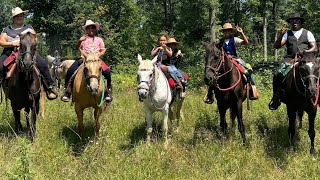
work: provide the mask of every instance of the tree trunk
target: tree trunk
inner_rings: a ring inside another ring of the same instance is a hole
[[[263,20],[263,30],[264,44],[263,42],[264,46],[264,61],[267,61],[267,17],[265,16],[267,16],[265,13]]]
[[[272,9],[273,21],[273,25],[272,30],[273,28],[274,33],[273,33],[275,38],[274,41],[276,41],[277,37],[278,36],[276,27],[277,17],[277,5],[278,1],[276,0],[272,2],[273,4]],[[276,48],[274,51],[274,57],[276,61],[278,58],[278,51]]]
[[[210,38],[210,42],[215,42],[216,38],[215,29],[215,10],[212,4],[211,4],[209,8],[209,22],[210,20],[209,24],[210,36],[211,36]]]

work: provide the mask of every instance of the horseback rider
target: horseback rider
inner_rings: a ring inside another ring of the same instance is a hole
[[[24,20],[25,14],[29,11],[27,10],[23,11],[20,7],[15,7],[12,11],[12,25],[5,27],[1,33],[0,38],[0,46],[4,47],[3,51],[0,58],[0,77],[1,81],[5,78],[6,74],[6,72],[4,72],[4,65],[3,67],[4,62],[14,51],[14,47],[19,47],[20,43],[20,37],[19,35],[31,29],[33,30],[33,26],[24,24]],[[54,88],[55,84],[50,75],[48,67],[45,61],[39,54],[40,53],[36,53],[35,63],[40,72],[43,77],[45,82],[44,83],[46,92],[48,100],[52,100],[57,98],[57,94],[53,90],[53,86]]]
[[[83,50],[86,54],[87,53],[93,52],[98,53],[98,57],[102,57],[105,53],[106,49],[104,43],[102,39],[96,35],[96,33],[100,28],[100,27],[99,23],[96,23],[91,20],[87,20],[85,25],[81,27],[87,32],[87,35],[81,37],[78,42],[76,46],[76,50],[77,49]],[[71,94],[74,75],[73,75],[76,71],[83,61],[83,57],[76,61],[74,62],[68,70],[66,75],[65,84],[65,90],[61,100],[65,102],[69,102]],[[108,103],[112,101],[112,97],[111,90],[112,92],[111,77],[111,71],[109,67],[102,61],[101,61],[103,69],[102,71],[102,75],[104,76],[107,81],[107,85],[105,93],[105,102],[107,102]]]
[[[223,47],[224,51],[229,55],[230,55],[241,65],[248,66],[242,59],[238,58],[236,50],[236,47],[242,45],[246,45],[249,43],[248,40],[241,27],[239,27],[233,28],[232,24],[230,23],[225,23],[220,31],[221,32],[223,32],[223,38],[220,39],[218,44],[216,45],[219,49]],[[252,91],[253,91],[253,95],[250,99],[254,100],[258,98],[257,92],[254,79],[252,74],[252,70],[250,66],[248,73],[249,74],[245,74],[251,83]],[[208,91],[206,96],[204,100],[204,102],[208,104],[212,104],[214,100],[213,97],[213,87],[208,87]],[[236,32],[235,31],[239,32],[241,37],[242,38],[234,37],[232,32]]]
[[[287,53],[283,61],[280,65],[278,69],[274,74],[273,81],[273,96],[269,104],[269,110],[275,110],[281,105],[280,98],[280,92],[281,88],[280,87],[285,76],[284,72],[288,72],[291,68],[292,60],[294,60],[297,55],[303,55],[304,52],[313,52],[317,54],[318,50],[314,36],[311,32],[307,30],[302,28],[302,24],[306,21],[303,17],[301,17],[299,13],[294,13],[286,20],[291,26],[291,30],[288,31],[286,27],[282,27],[279,35],[277,39],[274,44],[274,48],[278,49],[285,45],[287,49]]]
[[[174,64],[171,63],[171,59],[173,56],[173,52],[171,48],[167,46],[168,38],[167,36],[162,34],[158,38],[158,44],[159,46],[152,49],[151,54],[151,56],[153,56],[157,55],[157,63],[158,67],[160,67],[162,71],[167,72],[168,72],[175,82],[175,88],[178,89],[183,89],[182,81],[183,83],[184,81],[184,80],[181,74],[174,65]],[[176,43],[176,42],[172,37],[171,41],[174,43]]]
[[[171,56],[169,64],[165,65],[167,66],[167,70],[171,76],[172,76],[176,83],[177,84],[182,85],[183,91],[185,91],[186,81],[179,70],[177,68],[178,63],[182,60],[183,56],[183,55],[179,49],[177,47],[179,44],[180,43],[176,41],[175,38],[169,38],[167,42],[167,46],[171,48],[172,52],[172,56]]]

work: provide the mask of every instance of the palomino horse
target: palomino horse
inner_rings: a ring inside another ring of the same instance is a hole
[[[60,87],[62,79],[65,79],[66,73],[67,71],[70,67],[75,61],[76,60],[63,60],[61,63],[61,60],[55,58],[50,55],[47,55],[47,59],[50,72],[52,79],[54,79],[56,81],[58,89],[60,89]]]
[[[144,109],[146,114],[147,126],[147,143],[149,143],[151,139],[152,130],[152,114],[156,111],[161,111],[163,115],[163,122],[162,126],[165,142],[165,147],[168,143],[167,139],[168,129],[168,117],[171,121],[175,117],[177,120],[177,126],[179,126],[179,122],[182,114],[181,113],[182,104],[185,96],[184,95],[185,92],[181,92],[176,96],[175,100],[173,98],[169,84],[167,79],[160,69],[156,67],[155,63],[157,60],[157,56],[152,60],[142,60],[142,56],[138,55],[139,64],[140,62],[138,73],[138,93],[139,97],[144,103]],[[175,102],[171,105],[172,101],[175,101]],[[174,110],[172,105],[175,105]]]
[[[9,71],[3,85],[6,97],[10,99],[13,112],[15,120],[15,130],[18,134],[22,132],[22,125],[20,121],[20,110],[24,108],[26,117],[27,125],[32,141],[35,136],[36,128],[36,116],[39,111],[39,103],[41,86],[39,70],[35,66],[35,59],[37,55],[36,49],[37,41],[35,30],[31,30],[20,36],[20,54],[16,57],[16,61],[12,68]],[[30,108],[32,113],[32,122],[30,128],[29,121],[29,116]]]
[[[75,104],[75,110],[77,115],[78,121],[78,129],[81,136],[84,128],[83,121],[83,111],[85,108],[92,107],[96,110],[94,112],[95,126],[95,132],[98,137],[99,133],[100,125],[99,119],[102,113],[106,108],[104,101],[104,97],[103,97],[106,85],[104,83],[104,79],[102,75],[101,59],[95,53],[85,54],[87,53],[82,53],[85,57],[84,63],[80,66],[76,73],[73,86],[73,101]]]
[[[295,135],[296,117],[296,113],[302,120],[303,111],[307,112],[309,121],[309,128],[308,132],[311,143],[310,154],[315,158],[314,139],[315,138],[314,121],[316,116],[318,99],[319,97],[319,65],[315,56],[313,53],[305,53],[303,58],[298,60],[294,65],[294,66],[283,81],[282,88],[284,90],[281,94],[281,101],[286,104],[287,108],[287,113],[289,120],[289,126],[288,130],[290,143],[293,143],[293,139]]]
[[[246,97],[246,84],[240,72],[227,56],[222,49],[222,52],[217,48],[214,42],[210,44],[204,43],[206,51],[205,81],[209,88],[214,90],[217,101],[218,108],[220,116],[220,126],[223,132],[227,132],[227,124],[225,116],[227,109],[230,108],[232,124],[237,116],[238,122],[238,130],[240,131],[244,144],[246,139],[245,136],[245,127],[243,123],[242,114],[242,104]]]

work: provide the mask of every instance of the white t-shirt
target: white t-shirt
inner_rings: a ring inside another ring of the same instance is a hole
[[[314,36],[311,32],[307,30],[307,36],[308,42],[314,42],[316,41]],[[298,40],[301,35],[303,31],[303,28],[302,28],[298,31],[292,31],[294,35]],[[287,31],[282,38],[283,39],[286,41],[288,37]]]

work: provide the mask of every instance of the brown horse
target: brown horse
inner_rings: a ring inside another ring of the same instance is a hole
[[[75,110],[77,115],[78,121],[78,128],[80,135],[82,135],[84,126],[83,123],[83,111],[85,108],[92,107],[96,110],[94,112],[95,124],[95,132],[98,137],[99,133],[100,125],[99,118],[102,113],[106,108],[103,95],[105,90],[106,85],[104,83],[104,79],[102,75],[101,59],[95,53],[85,54],[87,53],[82,53],[85,57],[84,63],[80,66],[76,73],[73,86],[73,101],[75,104]]]
[[[245,127],[243,123],[242,114],[242,104],[246,97],[246,84],[244,79],[240,72],[230,60],[228,59],[227,54],[217,48],[215,42],[208,44],[204,43],[206,51],[205,81],[205,83],[209,86],[209,90],[214,90],[220,116],[220,126],[223,132],[227,132],[227,124],[225,116],[227,109],[231,109],[230,110],[232,125],[234,122],[236,116],[238,120],[238,128],[241,134],[244,144],[246,139],[245,136]]]
[[[307,112],[309,121],[309,128],[308,132],[311,143],[310,153],[314,158],[316,151],[315,153],[314,144],[315,133],[314,126],[314,121],[316,116],[318,100],[319,96],[319,64],[314,54],[312,53],[305,53],[303,58],[298,60],[293,67],[284,80],[282,86],[281,101],[286,104],[287,108],[287,113],[289,120],[289,126],[288,131],[290,143],[294,143],[293,139],[295,135],[296,115],[298,115],[302,120],[303,112]]]
[[[15,130],[17,134],[22,133],[22,126],[20,120],[20,110],[24,108],[27,123],[27,127],[29,131],[32,141],[35,136],[36,128],[36,116],[39,112],[39,103],[41,86],[40,81],[40,75],[38,70],[35,66],[35,59],[37,55],[36,49],[37,41],[36,34],[32,29],[26,33],[20,36],[20,52],[19,57],[16,57],[16,61],[11,70],[7,73],[7,79],[3,83],[4,90],[6,97],[10,99],[13,112],[15,120]],[[29,121],[29,116],[30,108],[32,113],[32,122],[30,128]]]

